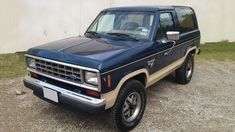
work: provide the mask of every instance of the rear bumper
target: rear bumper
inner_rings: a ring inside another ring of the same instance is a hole
[[[201,53],[201,49],[199,48],[196,49],[196,54],[200,55],[199,54]]]
[[[37,96],[47,101],[51,102],[51,101],[44,98],[43,91],[43,87],[45,87],[55,91],[58,93],[58,99],[60,104],[64,104],[69,105],[78,109],[91,113],[96,113],[105,110],[105,100],[103,99],[98,99],[87,96],[77,93],[64,89],[60,87],[55,86],[30,77],[28,76],[26,76],[23,81],[25,86],[33,90],[33,93]]]

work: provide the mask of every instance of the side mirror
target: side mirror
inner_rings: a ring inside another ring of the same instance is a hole
[[[180,32],[176,31],[167,31],[166,36],[167,34],[167,39],[173,41],[179,40],[180,36]]]

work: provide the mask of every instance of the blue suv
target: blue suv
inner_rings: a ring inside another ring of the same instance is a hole
[[[146,104],[146,96],[145,89],[169,74],[175,71],[175,77],[177,82],[181,84],[185,84],[189,83],[192,77],[194,68],[194,56],[199,53],[200,34],[195,13],[192,8],[183,6],[148,6],[144,7],[125,7],[105,9],[99,14],[82,37],[74,37],[52,42],[36,47],[30,49],[25,53],[26,58],[27,68],[29,75],[24,78],[24,82],[25,86],[33,90],[34,94],[44,100],[57,104],[65,104],[88,112],[95,113],[110,109],[112,118],[118,129],[126,131],[134,128],[140,121],[144,112]]]

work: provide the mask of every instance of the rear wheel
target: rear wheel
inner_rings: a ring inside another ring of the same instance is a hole
[[[180,68],[176,70],[176,81],[181,84],[186,84],[190,82],[193,74],[194,68],[194,56],[192,54],[188,54],[188,55],[185,60],[181,67]]]
[[[114,106],[112,109],[111,114],[112,114],[112,118],[118,129],[122,131],[128,131],[134,128],[138,124],[141,119],[145,109],[146,102],[146,98],[144,86],[138,81],[136,80],[130,80],[124,84],[120,91]]]

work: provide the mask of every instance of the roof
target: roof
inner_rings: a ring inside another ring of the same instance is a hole
[[[187,7],[185,6],[133,6],[129,7],[117,7],[105,9],[102,11],[152,11],[167,10],[171,10],[177,7]]]

